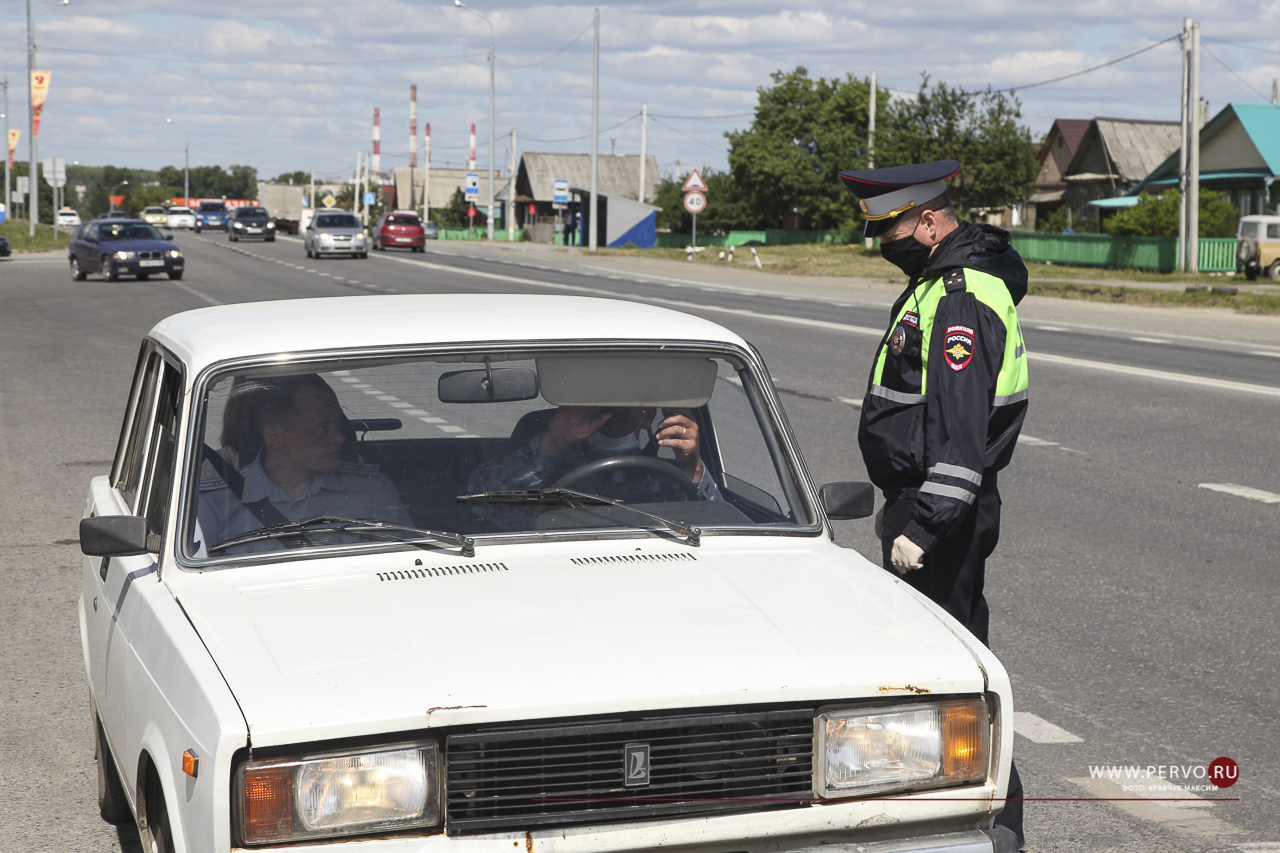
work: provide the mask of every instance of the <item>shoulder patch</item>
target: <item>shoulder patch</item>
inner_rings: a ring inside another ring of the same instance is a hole
[[[963,291],[967,289],[964,270],[958,268],[947,271],[943,277],[945,291],[949,293]]]
[[[343,462],[336,470],[341,473],[352,474],[361,476],[372,477],[378,475],[380,471],[379,464],[348,462]]]
[[[971,361],[974,349],[976,334],[973,328],[962,325],[953,325],[946,328],[943,350],[947,365],[954,371],[958,372],[966,368]]]
[[[199,491],[203,493],[215,491],[227,488],[227,484],[225,480],[219,478],[215,479],[201,480],[199,486]]]
[[[903,324],[918,328],[919,324],[919,317],[917,313],[913,311],[908,311],[902,316],[901,323]]]

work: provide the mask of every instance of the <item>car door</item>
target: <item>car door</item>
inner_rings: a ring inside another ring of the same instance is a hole
[[[91,222],[82,227],[79,240],[75,245],[77,259],[82,271],[86,272],[93,272],[100,271],[100,255],[98,241],[98,230],[99,226],[97,222]]]

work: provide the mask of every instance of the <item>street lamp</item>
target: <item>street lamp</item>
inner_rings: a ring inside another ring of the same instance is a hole
[[[110,212],[115,210],[114,201],[114,194],[115,190],[127,185],[130,183],[126,180],[114,186],[109,193]]]
[[[492,23],[487,17],[463,3],[462,0],[454,0],[454,5],[478,16],[488,24],[490,29],[491,39],[488,58],[490,66],[489,108],[489,143],[488,196],[487,237],[491,242],[494,238],[494,128],[495,124],[494,103],[494,81],[495,57],[494,32]]]
[[[37,149],[35,133],[34,86],[35,55],[36,47],[34,36],[33,23],[34,18],[46,14],[56,8],[69,5],[70,0],[61,0],[53,6],[34,16],[31,9],[31,0],[26,0],[29,110],[28,121],[29,165],[29,189],[30,193],[29,214],[29,237],[34,237],[39,214],[38,200],[39,196],[37,169]]]
[[[189,135],[186,129],[172,120],[171,118],[166,118],[166,122],[180,129],[184,134],[185,143],[184,146],[184,206],[189,206]]]

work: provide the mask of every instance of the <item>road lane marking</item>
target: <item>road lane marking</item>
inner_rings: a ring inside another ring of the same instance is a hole
[[[1133,336],[1129,338],[1131,341],[1167,345],[1172,343],[1172,341],[1167,339],[1137,336]]]
[[[211,305],[219,305],[225,304],[179,281],[173,281],[174,286],[195,296]]]
[[[1280,494],[1249,487],[1228,483],[1219,484],[1213,483],[1200,483],[1199,488],[1233,495],[1269,504],[1280,504]]]
[[[1123,786],[1109,780],[1097,778],[1071,778],[1067,780],[1100,799],[1110,800],[1110,805],[1141,819],[1161,824],[1163,828],[1219,840],[1240,833],[1234,826],[1212,815],[1212,811],[1198,808],[1168,808],[1163,806],[1180,804],[1150,802],[1125,790]]]
[[[1047,447],[1052,446],[1059,446],[1058,442],[1049,441],[1023,434],[1019,434],[1017,441],[1018,443],[1033,446]]]
[[[1280,358],[1280,351],[1252,351],[1251,354],[1254,355],[1271,357]]]
[[[1121,365],[1071,357],[1032,352],[1027,352],[1028,358],[1048,363],[1141,377],[1194,385],[1221,390],[1230,390],[1267,396],[1280,397],[1280,387],[1273,387],[1200,376]]]
[[[1012,716],[1015,733],[1024,737],[1036,743],[1047,744],[1082,743],[1083,739],[1029,712],[1014,712]]]

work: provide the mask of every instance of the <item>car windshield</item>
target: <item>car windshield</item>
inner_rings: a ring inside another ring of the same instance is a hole
[[[179,215],[190,214],[191,212],[189,208],[184,208],[176,207],[174,208],[170,208],[168,212],[171,215]]]
[[[267,211],[261,207],[244,207],[237,210],[236,214],[238,218],[243,218],[268,217]]]
[[[165,214],[166,210],[161,207],[148,207],[143,210],[143,213],[152,215],[157,214]]]
[[[100,226],[100,239],[104,241],[121,240],[163,240],[164,238],[156,228],[150,224],[131,222],[124,223],[105,223]]]
[[[202,203],[199,207],[199,211],[203,213],[226,213],[225,204],[219,203]]]
[[[185,551],[192,560],[224,560],[279,550],[323,552],[338,546],[453,548],[441,534],[474,538],[476,549],[511,536],[668,536],[680,541],[694,527],[701,536],[729,530],[810,528],[813,516],[798,492],[799,473],[755,378],[739,357],[728,353],[660,350],[608,351],[573,349],[532,353],[498,350],[375,360],[369,357],[238,370],[214,376],[204,384],[197,414],[196,459],[189,470]]]
[[[360,228],[359,221],[353,216],[349,214],[322,214],[316,217],[316,226],[327,228]]]
[[[417,216],[405,215],[393,215],[388,217],[387,224],[401,226],[419,226],[421,223]]]

